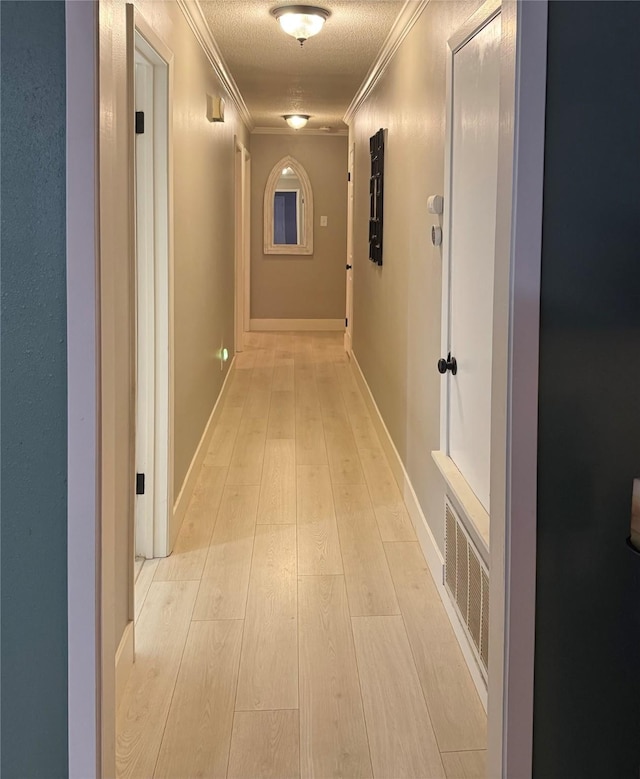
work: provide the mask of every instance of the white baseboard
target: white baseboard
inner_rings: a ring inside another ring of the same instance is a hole
[[[381,444],[406,505],[422,550],[457,639],[481,701],[486,711],[487,707],[487,688],[468,640],[466,632],[446,591],[444,583],[444,560],[420,505],[414,489],[403,463],[378,408],[372,393],[356,358],[352,351],[351,356],[352,370],[364,397]]]
[[[261,332],[270,331],[340,331],[344,329],[344,319],[250,319],[250,326],[251,331]]]
[[[197,447],[186,475],[178,497],[174,504],[170,530],[170,549],[173,549],[174,545],[196,485],[200,470],[205,458],[214,426],[221,414],[224,396],[227,390],[229,378],[232,373],[235,360],[235,355],[230,364],[227,374],[200,441]]]
[[[116,710],[122,699],[125,688],[134,663],[134,621],[129,621],[124,631],[116,653],[115,660],[116,703]]]

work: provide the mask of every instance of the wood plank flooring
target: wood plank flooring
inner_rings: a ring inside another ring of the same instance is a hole
[[[331,779],[480,778],[486,773],[486,718],[421,551],[411,522],[342,347],[342,333],[251,333],[245,351],[237,356],[218,421],[172,557],[144,563],[136,583],[136,663],[118,709],[117,766],[119,778]]]

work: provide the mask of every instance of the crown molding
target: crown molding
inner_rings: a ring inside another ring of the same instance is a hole
[[[229,94],[248,129],[252,132],[254,125],[249,110],[227,65],[213,36],[198,0],[176,0],[178,4],[219,79]]]
[[[305,128],[298,130],[294,130],[289,128],[263,127],[254,127],[251,132],[252,135],[309,135],[330,137],[343,136],[348,136],[348,129],[343,129],[326,131],[316,128]]]
[[[388,67],[400,46],[428,4],[430,0],[405,0],[404,5],[394,23],[373,64],[359,89],[345,113],[343,120],[346,124],[350,124],[355,115],[365,100],[374,88]]]

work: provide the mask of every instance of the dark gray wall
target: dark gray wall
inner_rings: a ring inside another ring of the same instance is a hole
[[[640,474],[640,48],[632,43],[630,32],[640,29],[640,2],[549,2],[549,20],[540,357],[537,591],[534,733],[534,775],[541,779],[638,778],[640,767],[640,560],[624,544],[629,532],[632,480]]]
[[[67,775],[66,436],[65,160],[65,19],[63,2],[4,2],[0,3],[1,45],[1,196],[2,214],[1,255],[1,580],[1,775],[7,779],[50,779]]]

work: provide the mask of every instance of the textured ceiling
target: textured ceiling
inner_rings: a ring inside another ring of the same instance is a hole
[[[284,129],[283,114],[299,112],[313,115],[307,127],[318,128],[328,126],[335,130],[344,128],[342,117],[374,61],[403,5],[403,0],[330,0],[326,2],[310,1],[330,11],[331,15],[318,35],[308,40],[302,48],[296,40],[284,33],[269,11],[288,2],[262,0],[200,0],[200,4],[213,35],[247,105],[256,126]]]

